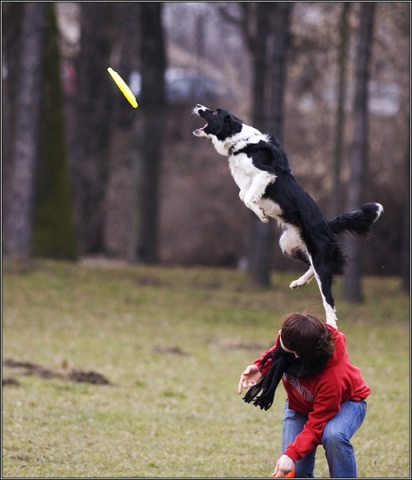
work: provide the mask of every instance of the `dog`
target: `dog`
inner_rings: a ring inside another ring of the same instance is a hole
[[[204,126],[193,131],[194,136],[210,139],[219,155],[227,156],[231,174],[239,189],[239,196],[246,206],[255,213],[262,222],[267,223],[270,218],[274,218],[283,231],[280,237],[279,244],[284,255],[307,263],[308,269],[300,278],[291,282],[290,288],[295,289],[308,284],[314,277],[317,281],[326,315],[326,323],[337,328],[337,319],[332,287],[336,276],[343,274],[347,261],[347,257],[338,241],[337,236],[342,233],[365,237],[371,236],[371,227],[378,219],[384,210],[380,203],[366,203],[357,210],[339,215],[330,221],[325,217],[312,197],[299,185],[294,176],[286,153],[276,138],[262,132],[244,122],[226,110],[220,108],[213,110],[197,103],[192,113],[202,118],[207,122]]]

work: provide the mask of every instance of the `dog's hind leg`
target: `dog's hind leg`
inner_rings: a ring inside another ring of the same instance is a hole
[[[326,324],[333,326],[334,328],[338,328],[337,325],[337,318],[336,311],[335,307],[332,307],[326,300],[323,294],[322,295],[323,305],[325,310],[326,318]]]
[[[303,261],[309,268],[305,274],[290,283],[289,287],[292,289],[300,288],[310,282],[314,276],[314,271],[306,249],[299,232],[296,227],[288,226],[281,235],[279,243],[283,253],[291,258]]]
[[[312,258],[310,258],[311,263],[313,272],[315,277],[320,291],[325,312],[326,316],[326,323],[336,328],[337,328],[337,318],[334,299],[332,293],[333,276],[330,272],[322,271],[322,269],[319,265],[315,266]]]

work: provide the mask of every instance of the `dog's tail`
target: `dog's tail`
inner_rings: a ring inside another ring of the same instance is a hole
[[[339,215],[329,222],[330,226],[334,234],[345,233],[366,237],[370,235],[371,231],[370,228],[379,218],[383,211],[383,206],[378,203],[366,203],[357,210],[347,213]]]

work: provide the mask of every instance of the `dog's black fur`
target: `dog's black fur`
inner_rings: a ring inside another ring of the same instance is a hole
[[[294,176],[285,152],[277,140],[244,123],[225,109],[212,110],[199,104],[192,111],[207,121],[205,127],[194,130],[193,135],[210,139],[218,153],[228,157],[230,171],[240,190],[239,197],[264,223],[269,221],[268,217],[275,218],[283,230],[279,243],[284,254],[292,258],[301,260],[307,264],[309,268],[305,274],[290,284],[290,288],[298,288],[308,283],[314,276],[317,280],[326,314],[326,323],[336,326],[336,313],[332,287],[336,275],[343,274],[346,263],[346,257],[337,239],[338,234],[347,233],[365,237],[371,235],[371,226],[379,218],[384,208],[378,203],[367,203],[357,210],[339,215],[331,221],[326,219],[311,196],[299,185]]]

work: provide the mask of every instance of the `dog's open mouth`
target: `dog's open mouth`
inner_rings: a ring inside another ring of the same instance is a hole
[[[201,134],[208,125],[208,124],[207,122],[204,126],[193,131],[193,134],[197,136],[201,135]]]
[[[203,116],[202,114],[207,108],[202,105],[198,104],[197,104],[195,108],[193,109],[193,113],[197,116],[201,117]],[[208,123],[207,122],[204,126],[193,131],[193,134],[196,136],[202,136],[202,134],[208,125]]]

